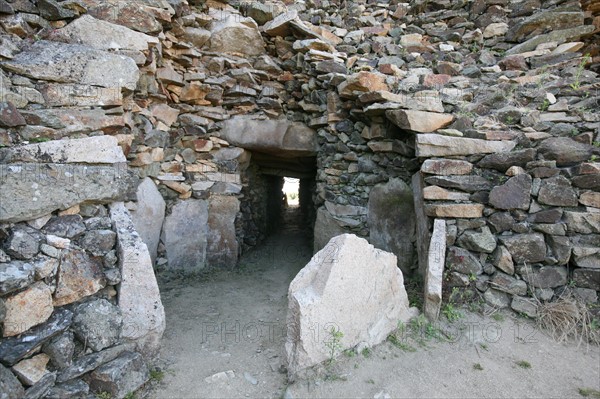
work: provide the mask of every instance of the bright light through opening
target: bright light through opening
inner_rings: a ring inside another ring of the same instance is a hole
[[[296,178],[285,177],[284,180],[283,191],[286,197],[288,206],[295,207],[299,206],[299,188],[300,180]]]

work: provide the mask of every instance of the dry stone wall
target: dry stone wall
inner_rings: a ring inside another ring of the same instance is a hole
[[[315,252],[340,233],[352,233],[396,254],[404,274],[420,271],[439,286],[440,259],[445,259],[442,286],[474,291],[490,304],[533,315],[527,296],[549,301],[569,289],[586,302],[596,302],[600,284],[600,156],[597,34],[600,26],[597,2],[564,0],[384,1],[229,2],[172,0],[59,2],[52,0],[0,0],[0,286],[0,320],[4,337],[0,343],[0,374],[14,397],[62,397],[105,388],[120,398],[145,378],[143,357],[151,357],[164,326],[159,315],[134,311],[125,304],[142,293],[152,302],[159,296],[151,267],[188,273],[210,266],[233,266],[242,252],[260,243],[274,222],[269,204],[283,174],[302,178],[305,213],[315,215]],[[428,245],[434,219],[444,219],[446,249],[438,257]],[[107,309],[106,334],[85,330],[91,309]],[[136,379],[107,382],[110,375],[137,375]],[[141,275],[150,278],[140,286],[130,283]],[[18,303],[28,303],[28,312],[18,312]],[[435,271],[428,269],[427,258],[435,260]]]

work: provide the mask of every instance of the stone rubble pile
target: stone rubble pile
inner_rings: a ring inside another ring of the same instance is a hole
[[[427,271],[428,245],[434,219],[445,219],[447,251],[443,285],[478,291],[490,304],[533,315],[524,298],[531,295],[547,301],[569,288],[585,301],[596,302],[600,284],[600,122],[597,36],[600,28],[597,2],[564,0],[383,1],[189,1],[182,0],[110,1],[0,0],[0,147],[0,244],[0,275],[7,288],[0,303],[12,303],[18,294],[39,305],[32,316],[15,324],[0,311],[3,333],[34,334],[40,341],[0,372],[12,376],[18,361],[52,371],[27,390],[30,397],[47,386],[56,398],[73,389],[87,390],[94,377],[101,388],[122,392],[131,385],[106,380],[114,369],[137,369],[141,362],[117,341],[99,352],[87,345],[72,360],[86,363],[82,374],[62,378],[66,366],[49,353],[34,349],[66,334],[65,342],[81,343],[68,313],[87,300],[120,298],[106,294],[118,281],[107,278],[106,254],[88,246],[128,233],[132,249],[147,244],[149,255],[117,253],[118,262],[131,265],[137,262],[190,273],[208,266],[233,266],[243,251],[258,244],[268,233],[272,210],[280,206],[269,198],[281,188],[275,176],[283,174],[301,177],[315,218],[315,252],[340,233],[352,233],[370,240],[376,247],[396,254],[402,272]],[[53,272],[37,274],[37,258],[69,259],[74,249],[79,263],[97,265],[86,283],[57,301],[62,264]],[[129,314],[144,325],[143,341],[152,347],[161,321]],[[74,221],[59,231],[46,230],[66,216]],[[109,216],[105,204],[110,204],[111,225],[88,221]],[[158,295],[150,280],[144,291]],[[65,250],[66,258],[50,248]],[[131,267],[134,278],[143,272]],[[33,381],[19,377],[26,387]]]

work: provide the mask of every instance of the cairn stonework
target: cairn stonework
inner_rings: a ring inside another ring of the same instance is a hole
[[[334,237],[347,233],[369,240],[376,248],[394,253],[404,274],[429,276],[430,318],[437,316],[441,285],[444,290],[467,290],[490,305],[532,314],[529,296],[548,302],[568,292],[589,303],[597,303],[600,287],[600,151],[599,8],[596,1],[382,1],[308,0],[304,2],[185,0],[59,2],[55,1],[0,0],[0,383],[9,398],[83,396],[100,388],[117,397],[142,384],[165,324],[154,272],[194,273],[207,267],[233,267],[243,253],[260,244],[278,222],[283,176],[300,178],[301,210],[314,231],[314,251],[319,252]],[[100,346],[81,348],[88,338],[80,320],[88,303],[111,311],[107,336],[93,338]],[[148,295],[138,308],[134,297]]]

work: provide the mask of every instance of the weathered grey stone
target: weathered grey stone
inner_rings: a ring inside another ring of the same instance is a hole
[[[425,209],[427,216],[433,217],[450,218],[481,218],[483,214],[484,205],[480,204],[442,204],[438,205],[426,205]]]
[[[165,315],[156,278],[153,270],[151,258],[146,246],[136,232],[130,215],[123,203],[116,203],[111,205],[111,215],[117,234],[119,257],[119,267],[123,278],[118,288],[118,304],[121,310],[123,319],[123,326],[122,337],[135,342],[139,352],[148,357],[156,355],[160,347],[160,340],[165,328]]]
[[[482,266],[478,259],[467,250],[462,248],[453,246],[448,249],[446,257],[446,265],[448,269],[467,275],[472,274],[476,275],[482,273]]]
[[[494,256],[493,261],[494,266],[506,273],[510,275],[514,274],[514,265],[511,254],[505,246],[499,245],[494,252]]]
[[[576,299],[586,304],[592,304],[598,301],[598,296],[595,290],[588,288],[574,288],[573,290],[573,294]]]
[[[317,137],[315,131],[301,123],[291,122],[286,119],[257,119],[251,116],[236,116],[224,122],[223,128],[220,132],[222,138],[235,145],[246,149],[269,153],[282,157],[315,156],[317,151]]]
[[[323,249],[332,238],[345,233],[349,232],[340,225],[333,216],[329,213],[325,207],[320,207],[317,212],[314,230],[314,239],[313,252],[315,253]]]
[[[547,241],[548,245],[557,261],[557,265],[566,265],[569,261],[571,257],[572,249],[571,241],[568,237],[562,236],[551,235],[547,235]]]
[[[42,282],[37,282],[25,290],[15,295],[5,298],[6,315],[3,324],[3,336],[7,337],[19,335],[32,327],[40,324],[46,321],[53,314],[52,295],[51,288]]]
[[[486,155],[477,165],[482,168],[495,169],[498,171],[503,173],[512,166],[519,166],[524,167],[528,164],[526,163],[535,160],[536,151],[532,148],[518,151],[508,152],[500,154],[494,154]]]
[[[594,31],[594,26],[583,25],[572,28],[560,30],[555,30],[545,34],[535,36],[528,40],[520,44],[510,48],[505,54],[508,56],[510,55],[523,53],[534,50],[539,45],[545,43],[554,42],[561,44],[570,41],[575,41],[581,37]]]
[[[562,176],[556,176],[548,179],[543,179],[541,185],[538,195],[538,202],[541,204],[557,206],[569,206],[573,207],[578,205],[578,197],[575,191],[572,187],[568,179]]]
[[[521,174],[511,178],[507,182],[500,186],[494,187],[491,191],[489,197],[489,203],[496,208],[508,210],[519,209],[528,210],[530,205],[530,194],[532,186],[532,179],[530,175],[526,174]]]
[[[46,215],[58,209],[67,209],[84,201],[109,202],[130,199],[138,181],[131,172],[121,165],[105,166],[86,165],[36,164],[11,164],[9,165],[0,165],[0,184],[3,188],[0,192],[0,222],[15,222],[33,219]]]
[[[435,134],[420,134],[416,136],[416,153],[417,157],[423,158],[440,156],[465,155],[495,153],[502,153],[511,151],[517,144],[511,141],[486,141],[486,140],[447,136]]]
[[[364,71],[363,71],[347,76],[343,82],[339,84],[337,88],[339,95],[343,98],[353,98],[366,92],[381,91],[388,91],[389,87],[386,83],[385,75],[379,73],[375,73]]]
[[[483,226],[480,231],[472,230],[467,230],[458,238],[457,243],[464,248],[477,252],[492,253],[495,249],[497,245],[495,237],[487,226]]]
[[[124,50],[147,51],[150,44],[160,48],[160,43],[158,38],[134,31],[124,26],[97,19],[87,13],[64,27],[56,31],[52,35],[52,40],[57,41],[83,45],[100,50]]]
[[[320,363],[330,357],[321,338],[316,340],[307,326],[319,326],[319,336],[326,336],[332,327],[344,333],[339,343],[342,349],[352,348],[363,342],[369,347],[386,339],[387,335],[397,327],[399,321],[406,322],[411,316],[401,271],[397,269],[395,255],[376,249],[365,240],[349,234],[345,234],[332,239],[323,250],[318,252],[307,266],[301,270],[290,285],[288,294],[289,300],[289,309],[287,322],[288,330],[286,345],[288,374],[292,379],[302,370]]]
[[[83,298],[94,294],[105,286],[105,280],[102,271],[102,264],[100,259],[89,257],[84,251],[76,249],[64,250],[59,270],[57,287],[54,296],[54,306],[61,306],[78,301]]]
[[[122,329],[123,320],[120,309],[104,299],[99,299],[79,305],[75,308],[75,315],[73,321],[72,330],[80,341],[83,342],[93,350],[98,351],[116,344],[119,340]]]
[[[546,258],[546,247],[544,237],[541,233],[535,233],[533,234],[521,234],[507,237],[501,236],[499,238],[500,242],[506,247],[512,256],[514,262],[521,264],[525,263],[529,264],[542,261]]]
[[[553,288],[565,285],[567,284],[568,272],[566,267],[560,266],[547,266],[541,267],[525,266],[520,272],[523,279],[532,286],[538,288]]]
[[[105,350],[80,357],[74,361],[72,365],[58,374],[57,379],[58,384],[71,380],[98,368],[99,366],[111,361],[125,352],[131,351],[135,348],[133,344],[122,344]]]
[[[156,258],[162,226],[164,221],[166,203],[156,187],[155,183],[149,178],[145,178],[138,187],[137,194],[137,205],[134,211],[131,212],[132,219],[136,230],[146,245],[151,256],[153,264]]]
[[[79,242],[80,246],[90,252],[94,256],[102,256],[106,255],[109,251],[113,249],[116,241],[116,234],[111,230],[91,230],[84,234],[84,235]]]
[[[484,294],[483,296],[486,303],[495,308],[505,308],[509,306],[511,302],[510,296],[504,292],[496,290],[490,287]]]
[[[124,0],[114,0],[108,3],[102,1],[94,2],[88,9],[88,13],[98,19],[105,20],[117,24],[122,25],[139,32],[148,33],[161,32],[162,26],[155,16],[155,12],[160,11],[162,17],[170,20],[170,16],[174,14],[173,8],[166,2],[154,3],[134,3]]]
[[[564,220],[567,225],[568,231],[572,233],[589,234],[596,233],[600,233],[600,213],[587,212],[578,212],[564,211]]]
[[[474,175],[468,175],[466,176],[433,176],[425,178],[425,180],[428,184],[457,189],[468,192],[473,192],[492,189],[491,183],[486,179],[480,176]]]
[[[25,392],[23,387],[15,375],[7,368],[0,364],[0,397],[3,399],[21,399],[24,395]]]
[[[415,214],[412,189],[400,179],[391,179],[386,183],[377,185],[370,191],[368,204],[367,223],[370,232],[369,239],[370,243],[379,249],[394,253],[398,260],[398,267],[405,273],[410,273],[414,265],[413,259],[414,253],[415,229]]]
[[[261,55],[265,53],[265,45],[257,25],[255,21],[250,18],[245,18],[238,16],[230,15],[217,21],[212,25],[209,46],[210,51],[226,53],[239,53],[251,56]]]
[[[45,19],[53,21],[65,19],[74,17],[76,15],[73,11],[63,7],[61,4],[54,0],[41,0],[36,3],[40,11],[40,15]]]
[[[86,227],[81,216],[79,215],[66,215],[54,217],[48,222],[44,228],[44,232],[48,234],[60,237],[72,239],[73,238],[81,235],[86,231]]]
[[[192,44],[197,48],[201,48],[208,42],[211,37],[211,32],[202,28],[184,27],[183,38],[188,41]]]
[[[521,314],[523,314],[531,318],[536,318],[538,313],[537,312],[538,305],[530,298],[526,298],[521,296],[514,295],[512,299],[511,306],[512,309]]]
[[[22,382],[27,386],[31,386],[40,381],[47,372],[46,367],[50,359],[46,354],[40,354],[31,358],[23,360],[12,367],[13,371]]]
[[[27,390],[24,399],[35,399],[46,398],[46,395],[54,385],[56,380],[56,372],[48,372],[34,385]]]
[[[40,236],[37,234],[33,234],[32,230],[22,225],[15,227],[4,243],[4,249],[7,254],[17,259],[26,260],[32,259],[39,252],[40,240]]]
[[[192,271],[204,268],[206,264],[206,255],[208,227],[208,205],[206,201],[202,200],[188,200],[177,203],[173,208],[170,215],[166,217],[163,227],[162,236],[162,240],[166,249],[168,262],[170,268]]]
[[[444,114],[413,110],[388,110],[385,114],[388,119],[397,126],[404,129],[420,133],[430,133],[447,126],[455,119],[451,114]]]
[[[40,280],[55,276],[58,269],[59,263],[60,252],[53,247],[48,247],[56,250],[56,258],[51,257],[42,255],[33,260],[32,264],[33,264],[35,271],[35,276],[36,280]],[[42,248],[43,246],[46,244],[42,244]]]
[[[75,348],[74,335],[71,331],[67,331],[43,345],[42,351],[50,357],[52,365],[59,369],[63,369],[71,365]]]
[[[573,279],[578,287],[589,288],[596,291],[600,291],[600,269],[593,269],[581,268],[579,269],[575,269],[573,273]]]
[[[570,11],[546,11],[537,13],[520,21],[507,31],[505,39],[512,42],[520,42],[536,33],[541,33],[545,32],[548,26],[552,26],[556,30],[560,29],[576,27],[583,25],[583,13]]]
[[[443,277],[444,271],[444,255],[446,251],[446,222],[441,219],[435,219],[433,230],[428,252],[428,262],[425,277],[424,305],[423,310],[426,317],[431,321],[437,320],[441,308],[442,300]]]
[[[26,121],[15,106],[10,102],[0,102],[0,127],[8,128],[26,125]]]
[[[592,154],[592,146],[574,140],[568,137],[553,137],[545,140],[539,145],[538,150],[539,154],[543,155],[544,159],[556,161],[557,166],[565,166],[588,160]]]
[[[96,392],[109,392],[113,398],[120,399],[137,390],[148,381],[150,377],[148,366],[140,354],[133,352],[125,352],[117,358],[103,365],[91,373],[89,383],[92,390]]]
[[[526,282],[522,280],[518,280],[514,277],[508,275],[501,272],[496,272],[492,278],[489,283],[493,288],[507,293],[513,295],[527,295],[527,286]]]
[[[0,341],[0,361],[5,364],[12,366],[22,359],[33,353],[36,349],[55,336],[66,330],[72,324],[73,313],[66,309],[57,309],[46,323],[35,327],[20,336],[6,338]]]
[[[428,174],[441,175],[466,175],[471,173],[473,169],[473,164],[469,162],[460,160],[442,159],[429,159],[424,161],[421,167],[421,172]]]
[[[56,385],[50,389],[47,395],[47,399],[68,399],[80,397],[86,397],[89,393],[89,385],[81,380],[73,380],[64,383]]]
[[[139,76],[139,71],[134,60],[125,56],[113,54],[77,44],[67,44],[42,40],[36,42],[26,50],[16,55],[12,60],[2,63],[3,67],[8,70],[31,78],[64,83],[73,83],[86,84],[104,87],[122,87],[131,90],[135,90]]]
[[[78,163],[111,164],[126,162],[126,159],[120,147],[116,138],[112,136],[97,136],[88,138],[65,140],[59,140],[16,147],[12,147],[5,152],[4,157],[4,161],[9,162],[32,162],[55,163]]]
[[[236,230],[235,221],[240,209],[240,202],[236,197],[228,196],[211,196],[208,202],[208,220],[207,243],[207,261],[209,265],[221,267],[234,267],[237,263],[239,252],[239,244],[236,237]]]

